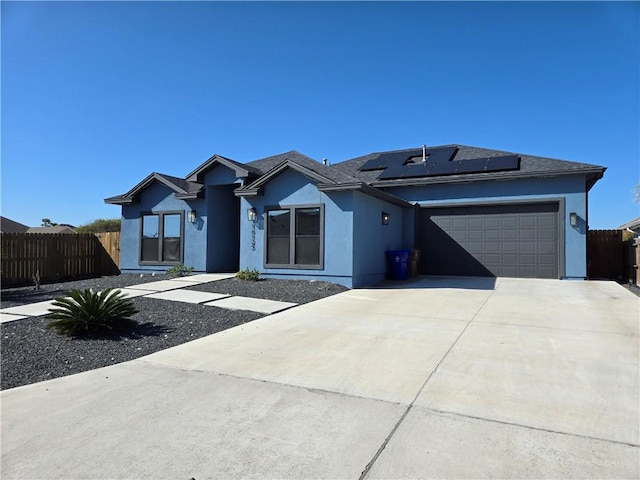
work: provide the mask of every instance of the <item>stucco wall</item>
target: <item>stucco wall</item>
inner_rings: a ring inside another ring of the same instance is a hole
[[[353,229],[352,224],[353,192],[340,192],[328,194],[318,191],[315,184],[302,174],[288,169],[266,184],[262,196],[242,198],[240,209],[240,221],[241,243],[240,268],[258,269],[267,278],[281,278],[314,279],[335,282],[350,287],[353,270]],[[264,268],[264,235],[265,207],[274,206],[315,205],[324,204],[324,265],[322,270],[312,269]],[[247,220],[246,212],[249,207],[256,207],[258,215],[258,220],[255,225]],[[253,245],[252,231],[255,227],[255,245]]]
[[[390,192],[411,202],[417,202],[421,205],[439,204],[464,205],[480,201],[493,202],[524,200],[535,201],[563,198],[565,207],[564,211],[560,211],[561,223],[564,227],[564,240],[565,272],[560,272],[561,278],[586,278],[586,270],[587,206],[585,188],[585,177],[580,175],[538,179],[525,179],[506,181],[493,181],[459,184],[435,185],[389,189]],[[577,227],[571,227],[569,220],[570,212],[576,212],[580,220]]]
[[[353,210],[354,214],[353,227],[354,242],[353,277],[353,287],[370,285],[384,280],[387,268],[385,254],[386,250],[411,249],[414,241],[407,243],[403,240],[404,222],[404,209],[359,192],[353,192]],[[389,225],[382,225],[382,212],[390,213]]]
[[[165,271],[172,266],[162,265],[139,265],[140,239],[140,218],[143,213],[151,212],[156,213],[170,211],[182,211],[185,217],[184,228],[184,266],[193,266],[196,271],[206,271],[205,255],[201,252],[206,251],[206,215],[205,200],[184,201],[176,199],[172,190],[160,183],[156,182],[143,191],[140,195],[139,203],[123,206],[122,210],[120,268],[124,273],[139,272]],[[193,209],[199,214],[196,223],[192,224],[187,221],[187,213]],[[205,212],[204,216],[199,212]]]

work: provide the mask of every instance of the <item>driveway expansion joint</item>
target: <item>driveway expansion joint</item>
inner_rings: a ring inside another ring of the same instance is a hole
[[[403,414],[383,442],[371,460],[366,466],[359,478],[359,480],[364,480],[368,475],[371,469],[374,465],[376,461],[384,450],[391,439],[415,404],[419,396],[442,363],[447,357],[451,351],[456,345],[467,330],[470,325],[495,292],[495,289],[483,302],[474,314],[471,319],[469,319],[460,333],[455,339],[430,373]]]
[[[135,362],[144,363],[158,367],[162,367],[175,370],[187,372],[195,372],[205,374],[210,374],[234,379],[252,381],[263,383],[298,389],[303,389],[313,394],[338,396],[378,402],[394,405],[400,405],[407,406],[406,403],[388,400],[372,397],[368,397],[330,390],[307,387],[303,385],[292,384],[252,377],[235,375],[231,374],[195,368],[187,368],[150,361],[144,357],[132,360],[131,363]]]
[[[436,414],[448,416],[452,416],[499,424],[504,425],[511,426],[560,435],[609,443],[617,445],[622,445],[636,448],[640,448],[640,444],[614,440],[603,438],[550,429],[517,423],[465,414],[451,411],[435,409],[431,408],[416,406],[417,409]]]

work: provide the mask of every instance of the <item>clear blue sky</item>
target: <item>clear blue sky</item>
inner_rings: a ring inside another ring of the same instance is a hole
[[[640,180],[640,2],[505,3],[421,2],[224,3],[220,2],[1,2],[2,215],[34,227],[45,217],[59,223],[82,224],[97,218],[119,218],[120,208],[103,204],[103,198],[126,192],[152,171],[183,177],[215,152],[243,162],[295,149],[314,158],[336,162],[375,151],[456,143],[603,165],[609,169],[590,193],[590,227],[613,228],[640,215],[632,200],[632,189]]]

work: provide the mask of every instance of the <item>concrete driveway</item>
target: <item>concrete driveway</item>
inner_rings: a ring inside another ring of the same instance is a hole
[[[639,478],[639,299],[615,283],[516,279],[424,278],[388,288],[354,290],[280,313],[131,362],[2,392],[2,479],[165,478],[169,479],[248,478]]]

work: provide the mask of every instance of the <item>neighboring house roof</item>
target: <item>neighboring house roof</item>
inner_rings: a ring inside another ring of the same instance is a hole
[[[156,181],[172,189],[176,193],[176,198],[183,199],[194,199],[199,197],[203,189],[202,184],[163,174],[153,172],[129,191],[125,194],[104,199],[107,204],[117,204],[121,205],[134,203],[138,195]]]
[[[376,152],[335,164],[332,167],[346,174],[356,177],[373,186],[386,187],[433,184],[440,183],[454,183],[483,180],[554,176],[584,173],[587,177],[587,189],[590,189],[593,184],[602,177],[606,168],[601,166],[555,159],[462,145],[446,145],[427,148],[432,149],[439,149],[452,148],[456,150],[450,161],[464,161],[513,156],[519,157],[519,168],[510,170],[438,175],[427,176],[423,177],[384,179],[379,178],[382,173],[383,169],[377,170],[361,171],[360,168],[369,161],[375,160],[389,154],[400,155],[406,152],[406,159],[422,156],[422,148],[418,148],[383,152]]]
[[[617,228],[619,230],[628,230],[626,229],[633,230],[640,230],[640,217],[639,217],[635,219],[622,225]]]
[[[76,232],[71,228],[65,225],[54,225],[56,226],[42,227],[30,227],[26,233],[31,233],[52,234],[76,234]]]
[[[0,233],[24,233],[30,228],[25,225],[5,217],[0,216]]]

